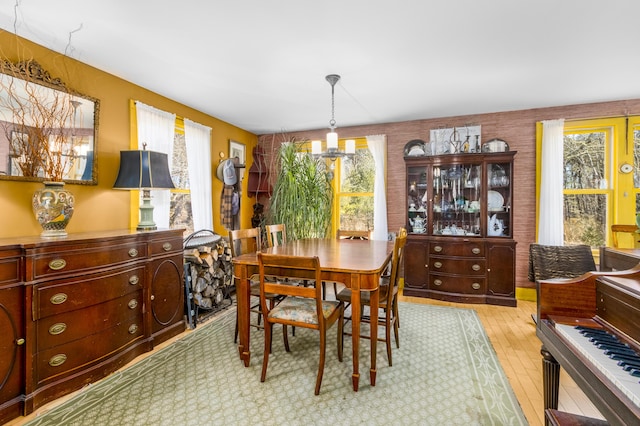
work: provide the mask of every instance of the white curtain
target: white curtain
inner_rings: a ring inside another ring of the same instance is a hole
[[[374,160],[375,168],[374,193],[374,227],[372,235],[372,240],[388,240],[387,210],[386,193],[386,154],[387,148],[386,135],[374,135],[366,137],[368,147]]]
[[[211,152],[211,128],[184,118],[184,124],[186,149],[190,187],[192,212],[194,229],[196,231],[204,229],[213,230],[212,196]]]
[[[563,210],[563,153],[564,119],[542,121],[542,139],[540,193],[538,243],[546,245],[564,245]]]
[[[175,130],[175,121],[176,115],[168,112],[163,111],[136,101],[136,118],[137,124],[139,149],[143,149],[143,144],[146,144],[146,149],[168,154],[169,169],[171,170]],[[152,204],[154,206],[153,215],[154,221],[158,228],[169,228],[170,191],[166,190],[151,190]]]

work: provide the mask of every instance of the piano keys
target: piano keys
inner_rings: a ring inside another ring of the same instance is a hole
[[[564,368],[611,425],[623,425],[640,424],[640,377],[634,377],[634,363],[640,363],[640,337],[640,267],[631,270],[605,273],[591,272],[572,280],[547,280],[538,282],[538,318],[536,334],[542,342],[544,395],[545,409],[557,409],[560,366]],[[619,352],[615,360],[609,357],[614,348]],[[598,336],[601,342],[594,344],[591,340]],[[618,361],[626,361],[625,365],[619,365]]]

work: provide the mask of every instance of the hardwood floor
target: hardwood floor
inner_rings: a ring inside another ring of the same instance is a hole
[[[535,326],[530,316],[536,311],[536,302],[518,301],[517,308],[486,305],[452,303],[413,297],[401,296],[401,300],[407,302],[473,309],[477,312],[517,398],[530,425],[544,426],[543,410],[542,363],[540,352],[541,344],[535,333]],[[561,370],[559,405],[560,410],[592,417],[602,418],[588,399],[565,372]],[[67,399],[72,395],[69,395],[42,407],[27,417],[23,417],[10,421],[7,425],[15,426],[24,424],[28,420],[33,419],[37,413],[45,411]],[[154,353],[150,352],[134,360],[130,365]],[[164,343],[159,347],[164,347],[181,336]]]
[[[477,312],[517,398],[530,425],[544,426],[542,376],[542,359],[540,353],[541,344],[535,333],[535,324],[530,316],[536,312],[536,302],[518,301],[517,308],[486,305],[452,303],[413,297],[401,296],[401,301],[472,309]],[[567,374],[561,369],[559,397],[559,410],[597,418],[603,418],[597,410]]]

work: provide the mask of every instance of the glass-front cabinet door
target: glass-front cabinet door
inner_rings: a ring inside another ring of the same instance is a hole
[[[433,195],[431,208],[432,214],[432,235],[481,236],[481,219],[482,169],[481,164],[468,163],[456,164],[447,164],[443,163],[432,166],[433,183],[432,188]]]
[[[510,213],[511,207],[511,183],[512,171],[510,162],[498,162],[494,163],[487,163],[487,209],[488,213],[487,220],[487,237],[512,237],[511,215]]]

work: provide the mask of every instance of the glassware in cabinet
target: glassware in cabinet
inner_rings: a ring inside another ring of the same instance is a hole
[[[512,237],[511,216],[511,200],[512,162],[496,162],[487,164],[487,210],[488,214],[487,221],[487,236],[492,237]]]
[[[483,172],[481,164],[468,163],[456,164],[441,163],[432,167],[433,184],[432,221],[432,235],[480,236],[481,227],[480,215],[481,207],[480,203],[482,187],[481,177]]]

